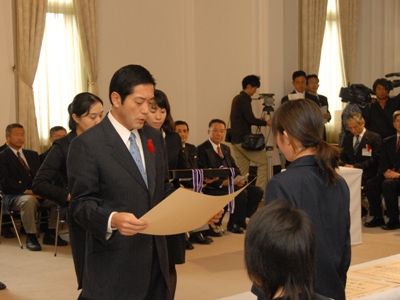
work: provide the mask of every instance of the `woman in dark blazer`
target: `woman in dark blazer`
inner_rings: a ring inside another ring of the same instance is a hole
[[[66,165],[67,154],[71,141],[78,135],[97,124],[101,121],[103,114],[103,103],[100,98],[88,92],[77,94],[68,108],[69,116],[69,127],[71,131],[64,137],[55,141],[49,153],[43,162],[34,179],[32,189],[34,193],[46,198],[54,201],[62,208],[68,207],[70,199],[70,193],[68,187],[68,183]],[[78,289],[81,289],[85,247],[86,232],[69,214],[67,209],[67,220],[69,231],[71,246],[74,259],[76,273],[78,284]],[[54,185],[55,180],[60,176],[62,179],[63,186]]]
[[[265,193],[265,205],[277,199],[282,199],[306,212],[311,218],[315,227],[317,238],[316,278],[315,291],[322,295],[336,299],[345,299],[345,291],[346,279],[351,257],[349,204],[350,200],[349,189],[344,179],[336,172],[339,162],[340,149],[327,143],[322,139],[324,126],[322,113],[317,105],[309,100],[302,99],[286,102],[277,109],[272,120],[272,129],[278,146],[288,161],[292,162],[285,171],[278,174],[268,181]],[[259,296],[259,299],[265,299],[264,295],[253,286],[252,291]]]
[[[156,89],[154,93],[155,98],[155,102],[146,118],[146,123],[154,128],[162,131],[166,145],[168,160],[168,166],[169,170],[177,169],[178,164],[184,159],[181,148],[181,139],[178,133],[174,132],[174,125],[167,96],[161,91]],[[185,234],[170,235],[166,236],[168,249],[170,284],[168,298],[166,299],[174,299],[175,292],[176,288],[177,278],[175,264],[183,264],[185,261],[185,253],[186,247]]]

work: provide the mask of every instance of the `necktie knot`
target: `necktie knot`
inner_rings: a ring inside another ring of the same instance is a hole
[[[218,144],[217,148],[217,152],[221,159],[222,158],[224,157],[220,147]]]

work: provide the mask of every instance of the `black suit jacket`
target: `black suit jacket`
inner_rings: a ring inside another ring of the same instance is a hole
[[[305,98],[311,100],[317,104],[319,107],[320,105],[320,103],[318,99],[315,95],[310,94],[309,92],[305,91]],[[281,105],[286,102],[289,101],[288,96],[287,94],[286,96],[284,96],[281,100]],[[296,93],[295,89],[291,94],[296,94]]]
[[[227,145],[221,144],[220,145],[221,150],[224,156],[223,161],[215,151],[210,141],[208,140],[203,143],[197,147],[198,155],[198,161],[201,168],[219,168],[222,164],[226,167],[233,168],[235,169],[235,175],[240,175],[240,171],[236,164],[234,159],[231,154],[230,149]],[[207,185],[211,187],[218,188],[226,178],[219,178],[219,179]]]
[[[66,206],[67,202],[67,198],[69,193],[66,163],[68,151],[72,139],[76,137],[76,132],[72,131],[66,136],[60,139],[55,140],[44,160],[34,179],[32,189],[34,193],[56,202],[59,206]]]
[[[334,299],[345,299],[345,288],[348,268],[349,268],[351,256],[350,229],[350,217],[349,213],[350,195],[349,189],[344,179],[340,177],[336,184],[327,187],[324,181],[318,171],[314,155],[309,155],[297,159],[288,166],[287,170],[276,175],[268,181],[265,194],[265,205],[277,199],[284,199],[289,203],[305,211],[311,218],[315,227],[317,244],[316,267],[316,284],[315,291],[320,294],[328,296]]]
[[[341,155],[341,159],[342,165],[347,164],[354,165],[355,168],[363,169],[363,182],[377,175],[378,169],[380,152],[381,144],[381,139],[379,135],[373,132],[366,130],[361,140],[358,148],[356,153],[354,153],[353,148],[353,139],[354,135],[350,134],[345,137],[343,143],[343,149]],[[371,156],[362,156],[362,149],[366,147],[367,143],[371,148]]]
[[[151,277],[152,264],[157,262],[168,287],[169,278],[167,250],[165,237],[142,234],[137,234],[133,236],[122,236],[116,229],[110,238],[106,240],[106,230],[109,217],[112,212],[130,212],[139,218],[159,203],[173,190],[169,182],[166,150],[164,140],[160,132],[147,125],[140,129],[139,133],[142,144],[148,181],[148,188],[126,145],[122,140],[106,115],[102,122],[81,134],[72,141],[69,150],[67,161],[68,180],[72,198],[70,205],[73,216],[87,231],[85,265],[83,277],[83,296],[92,299],[143,299],[148,291]],[[151,138],[154,146],[154,154],[146,145]]]
[[[4,150],[4,149],[8,147],[8,146],[6,143],[1,146],[0,147],[0,152]]]
[[[26,190],[30,190],[32,187],[32,182],[34,177],[40,166],[40,161],[38,153],[35,151],[23,149],[22,150],[28,164],[30,171],[30,176],[26,171],[22,165],[19,160],[10,147],[6,147],[3,151],[0,152],[0,183],[2,190],[5,195],[13,195],[24,194]],[[13,204],[9,202],[7,197],[4,197],[5,211],[8,211]]]
[[[185,143],[185,147],[181,147],[182,157],[183,158],[178,165],[178,169],[197,169],[199,168],[198,161],[198,156],[196,146],[188,143]]]
[[[168,132],[165,136],[165,141],[167,150],[168,160],[168,164],[169,170],[173,170],[176,169],[183,159],[181,148],[182,148],[181,139],[178,133],[171,131],[172,132]]]
[[[396,151],[397,143],[397,135],[393,135],[384,139],[382,144],[381,153],[379,164],[379,174],[383,175],[388,169],[394,169],[395,171],[400,173],[400,149],[397,153]]]
[[[72,131],[66,136],[60,139],[54,141],[54,142],[36,175],[33,182],[32,189],[34,193],[56,202],[59,206],[67,206],[68,204],[67,200],[69,192],[66,164],[67,156],[71,141],[77,136],[75,131]],[[78,285],[78,288],[82,288],[82,281],[84,265],[84,261],[86,237],[86,232],[70,215],[70,211],[67,209],[67,221],[68,225],[73,258]]]
[[[197,169],[199,168],[198,161],[198,157],[197,150],[196,146],[193,145],[185,142],[185,146],[181,148],[181,155],[182,159],[178,161],[178,164],[177,169]],[[189,181],[181,181],[180,184],[187,188],[193,188],[193,181],[191,180]]]

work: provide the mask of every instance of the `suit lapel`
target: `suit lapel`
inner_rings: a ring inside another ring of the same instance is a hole
[[[207,141],[207,149],[205,149],[206,152],[210,160],[210,165],[213,166],[218,166],[218,167],[222,164],[220,164],[218,155],[215,151],[210,141]]]
[[[24,168],[18,158],[10,148],[9,147],[4,150],[8,152],[8,155],[11,163],[14,165],[14,169],[17,170],[17,171],[20,175],[24,177],[28,177],[26,170]]]

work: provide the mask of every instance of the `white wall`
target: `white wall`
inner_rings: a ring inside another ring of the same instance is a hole
[[[254,74],[261,75],[261,92],[275,93],[276,104],[280,102],[281,97],[292,90],[291,79],[292,72],[298,68],[298,0],[275,1],[271,0],[201,0],[171,0],[167,1],[151,0],[121,0],[115,1],[99,0],[99,72],[98,76],[99,96],[106,102],[106,109],[110,108],[108,97],[108,88],[111,77],[118,68],[128,64],[141,64],[150,70],[156,79],[158,88],[166,92],[172,105],[172,113],[175,120],[181,119],[189,122],[191,131],[189,142],[199,144],[207,138],[207,124],[212,117],[228,120],[231,100],[241,89],[241,81],[244,76]],[[376,78],[390,72],[400,71],[400,22],[400,0],[377,1],[363,0],[361,6],[355,81],[370,86]],[[0,84],[2,95],[0,117],[0,143],[4,143],[4,127],[15,120],[15,93],[13,71],[12,0],[1,0],[0,5]],[[263,108],[260,101],[252,101],[256,117],[261,115]],[[399,38],[389,39],[391,29]],[[396,9],[388,9],[390,4]]]
[[[292,25],[297,23],[297,1],[227,0],[216,1],[210,0],[199,1],[189,0],[159,1],[155,0],[143,1],[120,0],[116,6],[112,1],[99,0],[99,78],[100,96],[107,100],[109,79],[118,68],[130,63],[141,64],[150,70],[157,82],[157,87],[167,94],[171,103],[174,120],[182,119],[189,123],[191,132],[189,141],[195,144],[202,143],[207,137],[207,124],[213,118],[220,118],[228,122],[231,100],[241,89],[241,81],[246,75],[253,74],[261,75],[261,85],[260,92],[271,92],[276,94],[279,101],[284,93],[284,81],[290,82],[291,72],[297,68],[297,49],[292,45],[285,50],[284,46],[288,39],[297,47],[297,27]],[[262,106],[260,101],[254,101],[254,108],[257,116],[261,116]],[[284,21],[289,16],[290,26],[284,26]],[[291,59],[283,60],[286,53]],[[290,70],[290,74],[284,74],[285,69]],[[286,69],[285,63],[289,65]]]
[[[396,72],[400,72],[400,12],[400,0],[394,0],[377,1],[371,0],[364,0],[360,2],[360,17],[355,76],[355,83],[362,83],[372,88],[373,82],[378,78],[382,78],[386,74]],[[393,96],[400,93],[400,88],[395,89],[389,94]],[[388,79],[400,79],[394,77]]]
[[[0,122],[0,146],[5,142],[5,129],[8,124],[15,122],[16,113],[15,112],[15,92],[14,77],[12,69],[14,64],[13,51],[12,12],[12,4],[11,0],[0,1],[0,83],[1,99]]]

